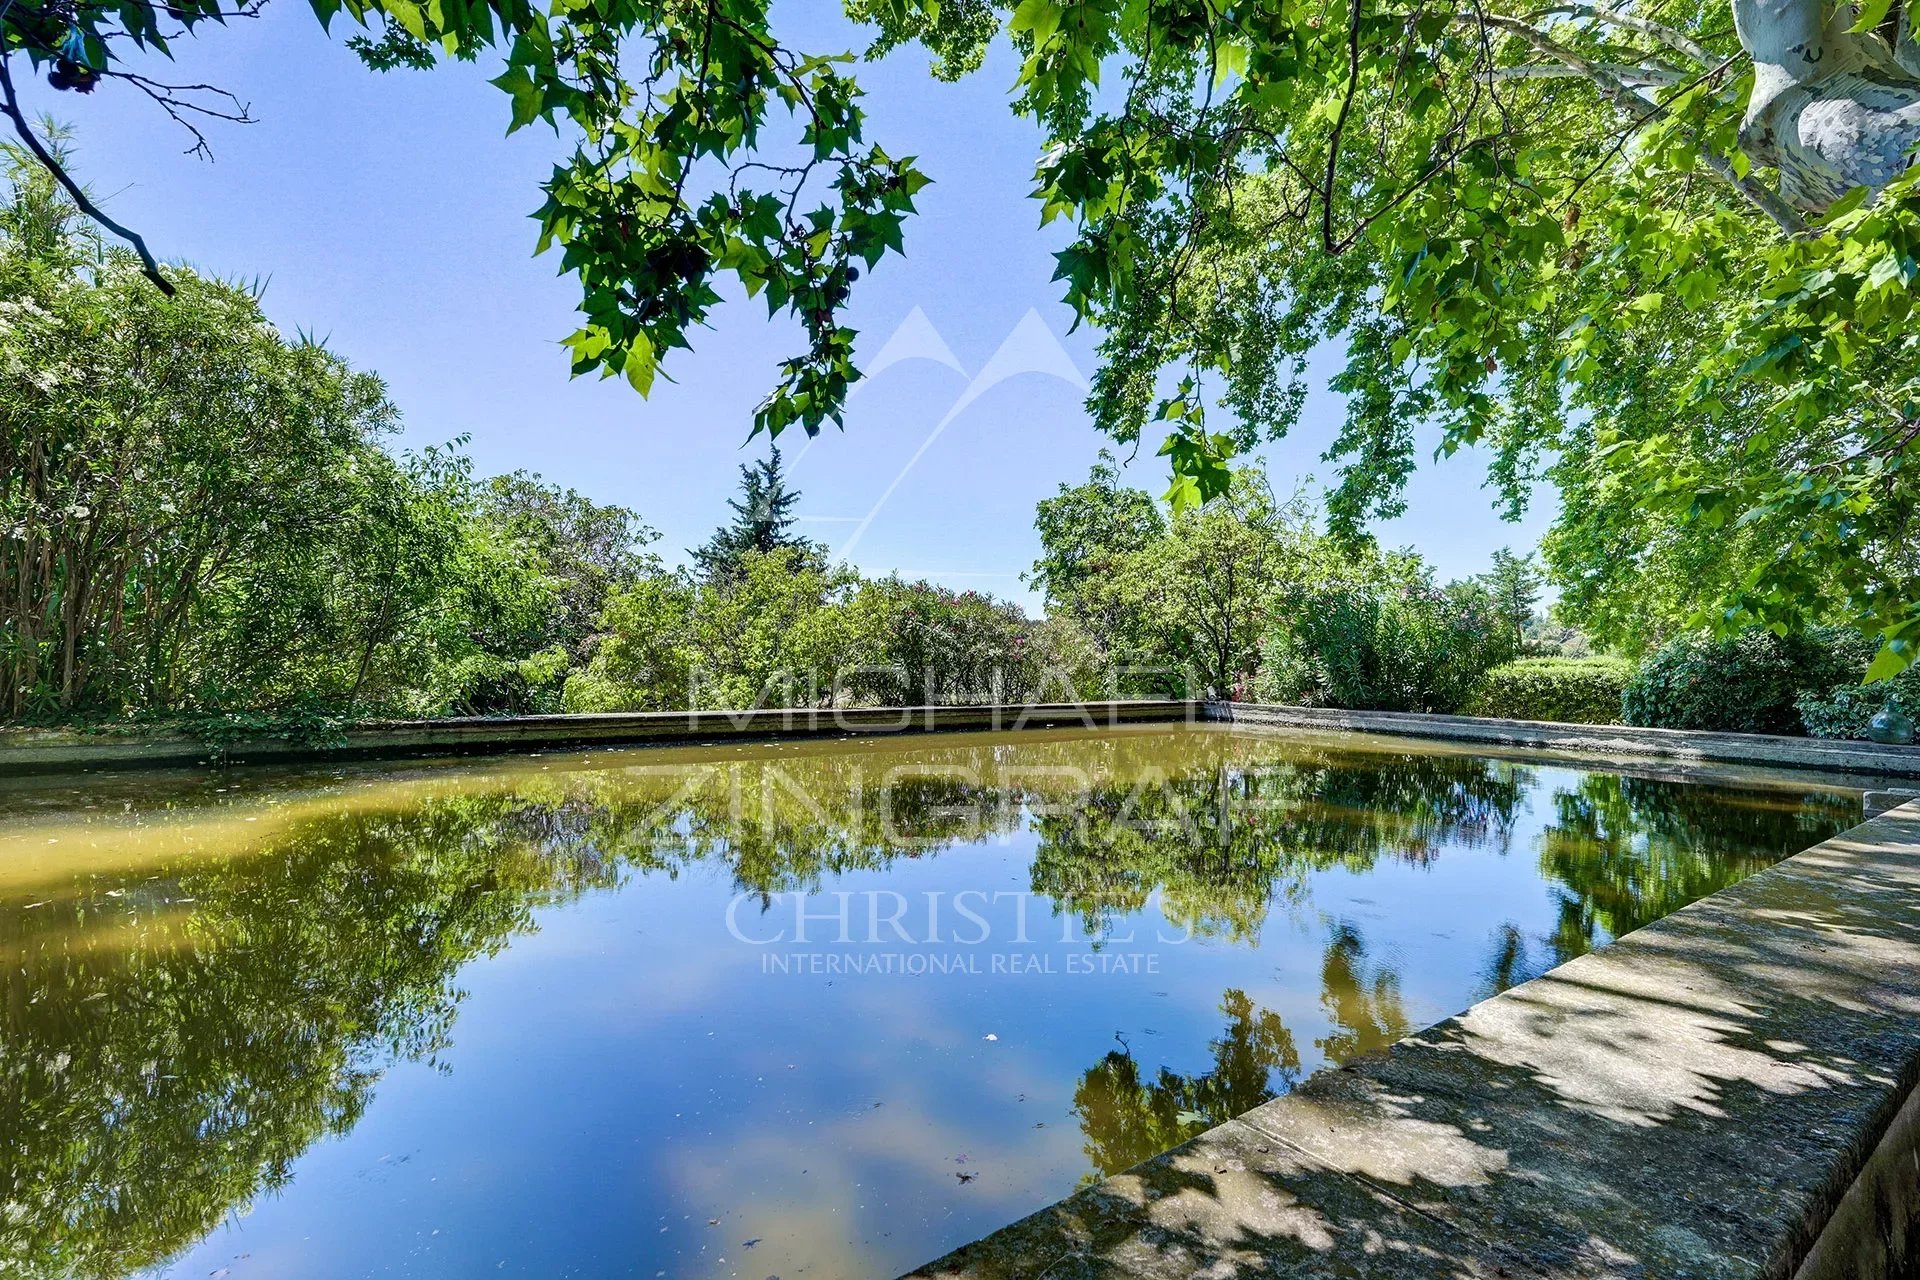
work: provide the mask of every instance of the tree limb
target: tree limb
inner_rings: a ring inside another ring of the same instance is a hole
[[[1667,114],[1664,108],[1635,92],[1631,86],[1599,64],[1558,43],[1523,20],[1495,14],[1485,14],[1464,21],[1478,21],[1517,36],[1532,46],[1536,51],[1577,70],[1609,100],[1643,124]],[[1738,177],[1727,158],[1706,147],[1700,149],[1701,158],[1716,175],[1746,198],[1788,235],[1803,235],[1807,229],[1805,221],[1780,195],[1751,177]]]
[[[143,262],[143,274],[168,297],[175,296],[176,288],[163,274],[158,263],[140,235],[111,218],[100,209],[43,144],[33,130],[20,106],[11,74],[8,54],[0,50],[0,109],[12,120],[16,132],[33,155],[67,193],[82,213],[129,244]]]
[[[1713,65],[1718,59],[1702,46],[1679,30],[1611,7],[1586,3],[1582,0],[1571,0],[1532,16],[1542,16],[1554,12],[1589,16],[1607,24],[1648,35],[1704,65]]]
[[[1637,67],[1613,63],[1592,63],[1593,67],[1612,75],[1631,86],[1680,84],[1688,78],[1684,73],[1663,68]],[[1534,63],[1492,68],[1489,73],[1496,79],[1507,80],[1574,78],[1587,78],[1587,71],[1555,61],[1551,63]]]

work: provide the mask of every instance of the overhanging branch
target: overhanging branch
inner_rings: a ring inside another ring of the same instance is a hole
[[[1635,119],[1636,124],[1645,124],[1667,114],[1665,108],[1637,93],[1631,85],[1598,63],[1557,42],[1522,19],[1493,14],[1482,14],[1457,21],[1478,22],[1505,31],[1525,41],[1538,53],[1576,70],[1608,99]],[[1712,172],[1748,200],[1788,235],[1803,235],[1808,227],[1799,214],[1776,192],[1750,177],[1737,176],[1727,158],[1704,146],[1699,153]]]
[[[140,235],[105,214],[47,149],[32,128],[19,103],[11,73],[8,54],[0,50],[0,107],[11,120],[18,135],[29,150],[75,203],[76,207],[89,218],[126,242],[135,250],[143,265],[143,273],[166,296],[173,297],[177,290],[161,271],[158,263]]]

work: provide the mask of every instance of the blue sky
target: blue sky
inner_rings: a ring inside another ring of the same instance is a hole
[[[528,468],[600,499],[633,506],[664,535],[658,550],[675,561],[719,523],[739,465],[766,447],[745,442],[753,408],[798,338],[754,301],[724,305],[646,401],[620,381],[571,380],[557,339],[575,328],[575,289],[552,257],[532,258],[537,188],[563,144],[540,127],[503,137],[508,109],[484,65],[376,75],[320,32],[305,5],[287,4],[184,45],[167,78],[216,82],[248,100],[259,124],[212,127],[213,163],[182,154],[189,139],[149,103],[118,91],[83,97],[37,88],[29,102],[77,127],[78,169],[115,216],[141,230],[158,254],[228,278],[266,278],[265,307],[283,329],[313,331],[356,366],[381,373],[405,417],[407,446],[466,436],[483,472]],[[1038,208],[1027,196],[1039,135],[1005,108],[1016,65],[1005,51],[957,86],[932,81],[922,55],[910,49],[860,69],[872,137],[894,154],[916,154],[933,179],[907,232],[907,257],[888,259],[857,288],[853,314],[866,364],[898,333],[892,352],[922,355],[891,363],[857,391],[843,432],[784,443],[808,532],[868,571],[898,571],[1035,602],[1018,579],[1038,550],[1031,525],[1034,502],[1083,477],[1104,440],[1086,421],[1080,384],[1093,371],[1094,334],[1073,332],[1050,276],[1064,228],[1037,229]],[[1533,546],[1552,515],[1549,494],[1519,526],[1497,519],[1479,458],[1470,455],[1427,466],[1413,484],[1407,515],[1380,528],[1385,542],[1418,548],[1448,577],[1480,571],[1497,546]],[[1336,431],[1341,407],[1321,378],[1290,438],[1262,454],[1277,487],[1332,470],[1318,458]],[[857,48],[859,38],[819,6],[786,3],[775,14],[792,41],[818,48]],[[1165,487],[1164,463],[1148,444],[1126,474],[1156,495]]]

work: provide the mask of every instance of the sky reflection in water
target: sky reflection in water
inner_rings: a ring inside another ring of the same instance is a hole
[[[1258,736],[1202,727],[538,756],[480,763],[53,780],[0,793],[0,1272],[65,1277],[611,1275],[852,1277],[898,1272],[1263,1101],[1322,1065],[1380,1046],[1858,822],[1859,793],[1801,784],[1695,785],[1358,738]]]

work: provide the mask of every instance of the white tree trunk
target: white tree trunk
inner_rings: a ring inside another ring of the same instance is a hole
[[[1893,45],[1877,34],[1850,34],[1854,13],[1847,3],[1823,21],[1822,0],[1731,0],[1740,43],[1755,60],[1755,82],[1740,142],[1753,161],[1778,168],[1782,196],[1801,209],[1818,213],[1857,185],[1877,190],[1907,169],[1920,138],[1920,55],[1906,10],[1901,12]]]

